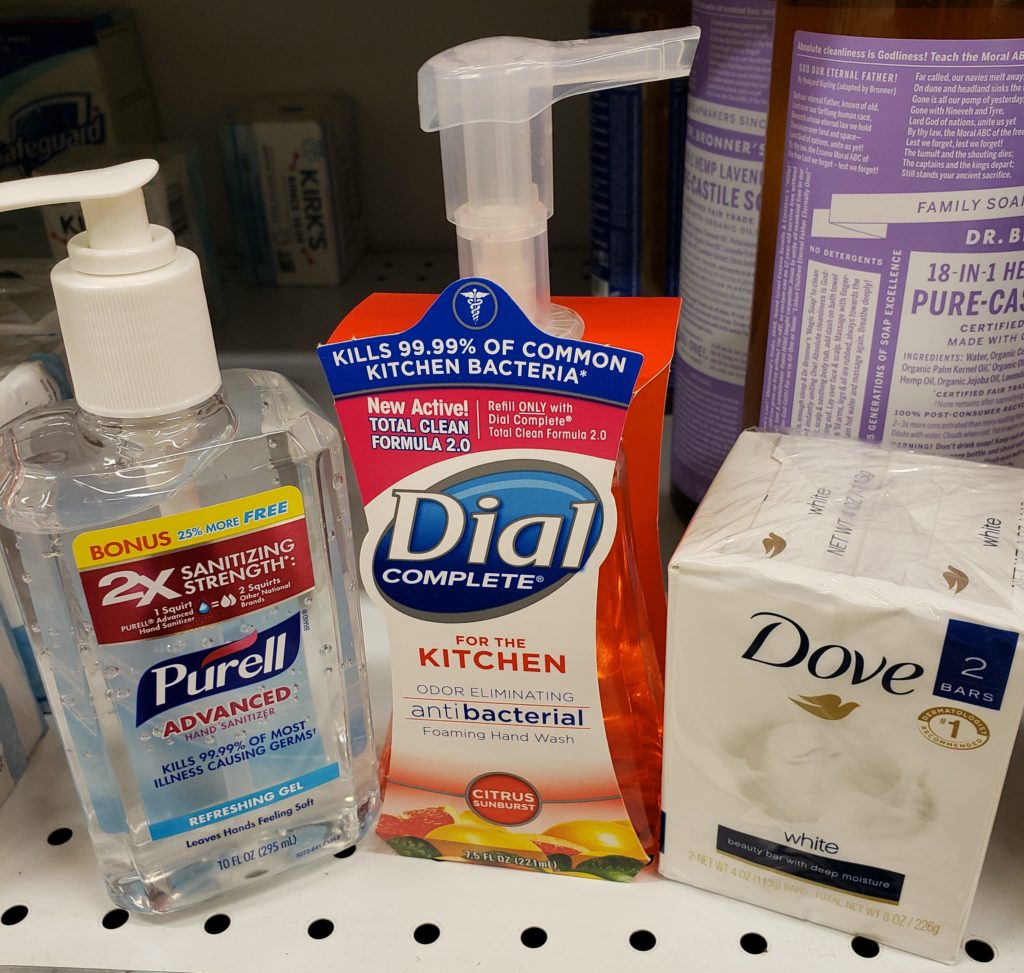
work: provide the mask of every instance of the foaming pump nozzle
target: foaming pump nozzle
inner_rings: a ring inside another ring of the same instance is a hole
[[[536,325],[574,337],[583,331],[551,307],[546,223],[553,213],[551,105],[576,94],[688,75],[700,34],[698,27],[683,28],[562,42],[512,37],[482,38],[445,51],[425,62],[418,74],[421,127],[426,131],[440,131],[447,214],[458,234],[460,276],[489,278],[503,287]]]

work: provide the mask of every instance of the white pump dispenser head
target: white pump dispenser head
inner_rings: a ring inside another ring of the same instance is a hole
[[[81,202],[87,230],[68,241],[68,258],[53,268],[51,279],[76,397],[82,409],[94,415],[115,418],[155,417],[181,411],[207,400],[220,388],[221,380],[198,259],[191,251],[177,246],[170,230],[149,223],[141,188],[157,174],[158,164],[152,160],[141,160],[101,169],[0,183],[0,212],[56,203]]]
[[[690,27],[565,42],[550,42],[528,38],[500,37],[476,40],[437,54],[419,69],[418,80],[421,128],[426,131],[440,131],[447,212],[458,233],[460,275],[486,277],[503,286],[533,322],[543,327],[551,322],[546,223],[553,213],[551,104],[569,96],[615,87],[688,75],[700,34],[699,28]]]

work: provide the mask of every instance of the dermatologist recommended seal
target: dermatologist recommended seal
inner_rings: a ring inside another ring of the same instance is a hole
[[[983,746],[990,738],[989,728],[983,720],[968,711],[953,707],[933,707],[922,712],[918,718],[919,729],[924,736],[933,743],[947,748],[959,750],[972,750]]]

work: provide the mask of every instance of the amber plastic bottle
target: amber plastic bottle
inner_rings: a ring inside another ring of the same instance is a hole
[[[621,452],[612,486],[619,518],[614,544],[600,570],[597,597],[597,669],[606,734],[619,788],[632,824],[645,851],[654,857],[659,829],[664,686],[651,633],[643,591],[637,572],[625,463]]]
[[[762,396],[769,332],[787,131],[787,109],[789,101],[794,39],[796,31],[808,31],[853,37],[952,40],[975,40],[1024,37],[1024,2],[1020,0],[779,0],[776,20],[771,91],[765,151],[764,181],[744,411],[745,426],[757,425],[761,418]],[[864,179],[863,191],[871,192],[871,176]]]

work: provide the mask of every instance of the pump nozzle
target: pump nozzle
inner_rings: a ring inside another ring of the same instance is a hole
[[[210,398],[221,384],[198,259],[188,250],[177,247],[171,230],[149,223],[142,187],[153,179],[159,168],[155,160],[139,160],[102,169],[24,179],[0,184],[0,212],[56,203],[80,202],[87,230],[68,241],[68,259],[55,266],[51,278],[77,401],[84,410],[97,415],[122,418],[159,416],[186,409]]]
[[[91,274],[116,274],[153,269],[174,260],[174,237],[164,228],[150,226],[142,189],[158,173],[158,163],[153,160],[139,160],[106,168],[74,173],[49,175],[0,184],[0,212],[38,206],[72,202],[80,202],[88,231],[86,240],[75,239],[69,243],[69,255],[75,268]]]
[[[506,289],[532,321],[543,326],[550,316],[550,303],[546,224],[553,212],[551,104],[573,95],[615,87],[688,75],[700,34],[699,28],[692,27],[554,43],[528,38],[500,37],[476,40],[438,54],[421,67],[418,76],[421,127],[426,131],[440,131],[447,214],[458,233],[460,275],[490,278]]]

